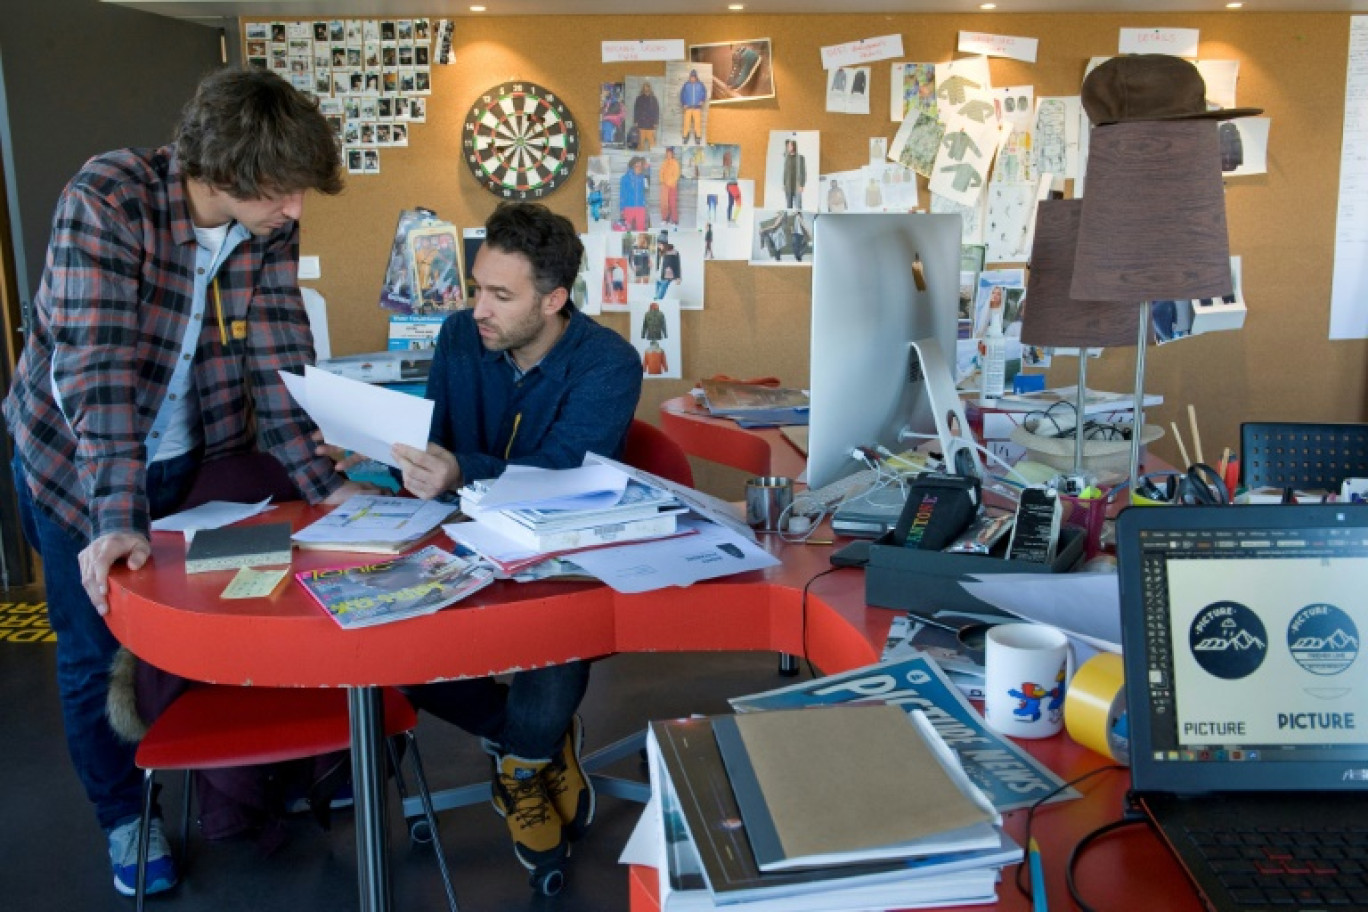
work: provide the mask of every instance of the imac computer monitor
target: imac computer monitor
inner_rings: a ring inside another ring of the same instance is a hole
[[[879,214],[823,214],[814,222],[814,241],[810,365],[810,401],[807,482],[811,489],[821,488],[863,467],[850,456],[853,447],[882,445],[896,454],[925,440],[899,441],[901,429],[935,437],[938,428],[927,385],[910,342],[932,339],[946,366],[955,364],[961,245],[961,217],[944,214],[883,213]],[[919,259],[922,289],[913,268]]]

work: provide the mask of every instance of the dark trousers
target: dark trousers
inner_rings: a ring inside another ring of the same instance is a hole
[[[111,660],[119,645],[83,589],[78,554],[89,544],[78,534],[59,525],[33,503],[24,472],[16,456],[13,468],[21,522],[27,542],[41,555],[50,624],[57,636],[57,677],[69,754],[102,828],[108,830],[141,814],[141,776],[134,764],[136,745],[122,741],[111,729],[105,714]],[[198,454],[191,453],[149,465],[147,485],[152,517],[171,512],[180,502],[193,479],[198,461]]]
[[[489,741],[498,751],[531,760],[549,760],[560,746],[588,686],[589,662],[575,661],[564,664],[516,672],[508,685],[492,677],[442,682],[405,688],[407,694],[416,706]]]

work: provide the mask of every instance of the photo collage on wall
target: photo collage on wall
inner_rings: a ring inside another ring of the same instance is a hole
[[[379,174],[381,149],[408,146],[411,125],[426,122],[428,98],[432,90],[432,56],[435,33],[429,18],[388,20],[365,19],[244,22],[244,46],[247,65],[270,69],[299,89],[317,97],[323,114],[337,137],[348,173]]]

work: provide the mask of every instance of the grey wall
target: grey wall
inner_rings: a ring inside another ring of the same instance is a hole
[[[0,0],[0,144],[7,188],[19,298],[25,309],[38,285],[55,202],[63,186],[88,157],[99,152],[125,146],[159,145],[169,140],[180,110],[201,76],[220,63],[220,30],[88,0]],[[20,585],[32,580],[32,564],[21,542],[9,469],[10,439],[0,430],[0,585]],[[0,388],[8,389],[7,373],[0,364]]]
[[[159,145],[169,140],[179,112],[200,77],[220,63],[219,30],[91,0],[0,0],[0,87],[4,96],[0,134],[3,142],[21,300],[28,301],[38,285],[53,207],[62,187],[88,157],[96,153],[125,146]]]

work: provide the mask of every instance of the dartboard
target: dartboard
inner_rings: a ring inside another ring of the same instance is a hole
[[[479,182],[490,192],[504,199],[535,199],[552,192],[572,174],[577,159],[578,133],[573,116],[562,100],[545,88],[531,82],[507,82],[486,90],[471,107],[465,119],[463,142],[466,163]]]

